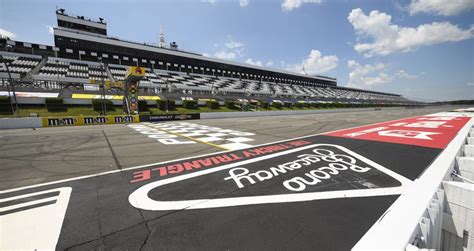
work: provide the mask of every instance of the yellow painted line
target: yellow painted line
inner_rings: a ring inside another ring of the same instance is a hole
[[[160,130],[165,132],[171,134],[178,136],[180,136],[194,141],[205,144],[221,149],[226,150],[232,150],[227,148],[218,145],[211,143],[200,140],[192,137],[183,135],[179,133],[177,133],[162,129],[163,128],[158,128],[152,127],[152,128]]]

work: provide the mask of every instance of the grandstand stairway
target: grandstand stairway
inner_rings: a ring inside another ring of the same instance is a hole
[[[27,73],[24,79],[27,80],[33,80],[33,76],[38,74],[41,69],[48,61],[48,56],[43,56],[43,57],[39,64],[37,65],[31,70]]]
[[[108,64],[104,63],[103,66],[104,64],[104,68],[108,77],[112,83],[116,82],[116,81],[110,70],[108,66]]]

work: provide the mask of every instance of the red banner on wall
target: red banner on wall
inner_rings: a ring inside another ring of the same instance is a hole
[[[435,148],[445,148],[458,132],[470,119],[470,117],[438,116],[421,116],[417,117],[380,123],[371,125],[332,132],[324,135],[331,136],[376,141],[413,145]]]

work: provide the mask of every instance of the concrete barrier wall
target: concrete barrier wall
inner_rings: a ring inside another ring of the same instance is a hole
[[[312,110],[271,111],[257,112],[226,112],[204,113],[200,114],[201,119],[233,118],[244,117],[250,117],[273,116],[286,116],[293,115],[312,114],[335,113],[340,113],[358,111],[374,111],[374,108],[349,108],[347,109],[334,109]],[[27,128],[38,128],[43,127],[42,118],[2,118],[0,121],[0,129]],[[86,100],[81,100],[65,99],[65,103],[69,103],[80,104]],[[383,108],[383,110],[389,110],[400,109],[402,108]],[[68,116],[71,117],[76,117],[74,116]]]
[[[440,250],[440,244],[441,230],[443,223],[439,221],[439,216],[444,217],[442,214],[444,203],[438,193],[443,193],[442,181],[453,181],[454,177],[451,175],[456,166],[456,158],[462,155],[462,151],[470,130],[474,123],[474,119],[471,119],[458,133],[457,135],[425,171],[422,176],[415,180],[402,194],[373,226],[366,233],[351,250],[418,250],[419,246],[432,250]],[[443,116],[443,112],[438,115]]]
[[[271,111],[249,112],[225,112],[205,113],[201,113],[201,119],[209,119],[226,118],[249,117],[274,116],[302,115],[303,114],[312,114],[335,113],[339,113],[359,111],[374,111],[374,108],[348,108],[346,109],[338,109],[306,110],[294,110],[284,111],[286,110],[278,111]],[[399,107],[394,107],[392,108],[381,108],[384,110],[388,110],[403,109]]]
[[[23,128],[37,128],[42,127],[42,119],[38,117],[39,118],[1,118],[0,121],[0,129],[4,129]]]

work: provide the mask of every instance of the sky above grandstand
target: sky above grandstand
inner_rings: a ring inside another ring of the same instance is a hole
[[[65,8],[68,13],[94,18],[103,17],[108,22],[108,35],[138,42],[157,43],[161,24],[164,29],[167,42],[176,41],[181,49],[201,53],[207,56],[273,68],[299,72],[304,68],[306,74],[336,77],[339,85],[401,94],[406,97],[426,101],[434,101],[460,99],[474,99],[474,0],[280,0],[221,0],[111,1],[88,0],[70,1],[0,0],[0,33],[16,40],[53,45],[52,27],[56,25],[55,12],[56,7]]]

